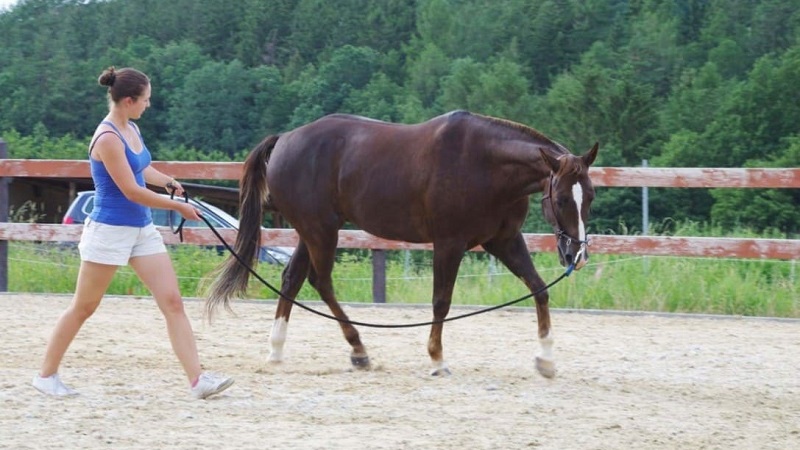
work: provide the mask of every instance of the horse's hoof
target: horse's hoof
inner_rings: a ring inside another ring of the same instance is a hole
[[[444,367],[442,368],[433,369],[430,373],[431,376],[451,376],[451,372],[448,367]]]
[[[552,378],[556,375],[555,365],[553,361],[548,359],[544,359],[540,357],[536,357],[536,369],[543,377],[548,378]]]
[[[271,364],[278,364],[283,362],[283,357],[281,353],[275,352],[271,352],[267,358],[267,362]]]
[[[360,369],[369,369],[371,365],[370,361],[368,356],[351,356],[351,362],[354,367]]]

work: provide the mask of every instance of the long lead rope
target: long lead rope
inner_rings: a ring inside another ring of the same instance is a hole
[[[409,328],[434,325],[461,319],[485,313],[510,306],[530,298],[550,288],[571,274],[574,269],[574,264],[569,266],[558,278],[536,291],[511,301],[498,305],[438,320],[406,324],[378,324],[342,319],[312,308],[285,295],[263,278],[246,262],[235,252],[206,217],[200,215],[202,219],[228,251],[235,257],[237,261],[264,285],[280,297],[299,307],[319,316],[342,323],[375,328]],[[180,224],[173,233],[180,234],[186,219],[182,219]],[[184,190],[184,199],[188,203],[189,197]],[[184,240],[181,233],[181,242]]]

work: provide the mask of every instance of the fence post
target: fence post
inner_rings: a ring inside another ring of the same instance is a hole
[[[642,236],[649,234],[649,191],[647,185],[642,188]],[[642,167],[647,169],[648,165],[648,160],[644,159],[642,161]]]
[[[642,236],[649,235],[649,191],[647,186],[642,186]],[[645,274],[649,273],[649,263],[646,254],[643,258],[643,269]],[[648,165],[648,160],[644,159],[642,161],[642,167],[647,169]]]
[[[8,241],[4,240],[0,240],[0,292],[8,292]],[[9,218],[9,203],[8,180],[6,176],[0,179],[0,222],[8,222]],[[7,147],[5,142],[0,137],[0,159],[7,159]]]
[[[374,249],[372,251],[373,278],[372,281],[373,299],[373,303],[386,303],[386,250]]]
[[[494,277],[497,273],[497,263],[496,259],[493,255],[489,255],[488,272],[488,278],[489,286],[492,286],[494,278]]]

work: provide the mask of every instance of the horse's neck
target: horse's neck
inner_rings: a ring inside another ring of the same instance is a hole
[[[529,193],[537,192],[541,190],[540,186],[542,181],[550,175],[550,169],[541,155],[541,147],[556,154],[563,153],[563,149],[552,143],[535,140],[504,140],[496,143],[492,148],[492,160],[494,164],[503,167],[503,172],[508,172],[508,176],[513,179],[514,184],[520,184],[522,189]]]

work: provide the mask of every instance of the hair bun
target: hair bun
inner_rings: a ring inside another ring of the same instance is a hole
[[[100,85],[105,86],[112,87],[116,79],[115,67],[111,66],[102,73],[99,78],[98,81]]]

